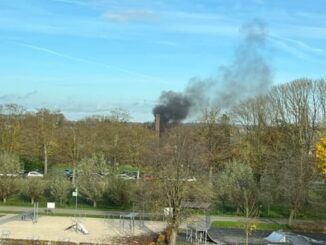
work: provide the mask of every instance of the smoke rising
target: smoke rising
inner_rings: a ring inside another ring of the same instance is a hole
[[[267,34],[267,28],[260,20],[255,20],[242,26],[240,30],[244,37],[244,41],[235,51],[234,59],[231,65],[221,67],[220,71],[222,75],[220,81],[216,81],[222,84],[217,91],[215,99],[217,104],[222,108],[229,108],[245,98],[266,92],[272,84],[271,70],[269,65],[264,56],[266,38]]]
[[[156,114],[160,114],[161,125],[165,125],[171,123],[177,123],[186,118],[189,112],[190,108],[193,104],[191,101],[191,98],[186,96],[181,93],[179,93],[171,91],[163,91],[160,97],[160,103],[162,104],[157,105],[153,110],[154,115]]]
[[[265,57],[267,29],[263,22],[258,20],[254,20],[244,25],[239,29],[243,36],[243,41],[235,50],[233,59],[230,65],[220,67],[216,78],[203,80],[197,79],[191,79],[184,92],[180,93],[171,91],[163,91],[159,99],[159,103],[153,108],[153,114],[161,114],[161,123],[163,127],[169,124],[179,123],[190,115],[194,115],[200,110],[212,106],[217,106],[222,109],[228,109],[236,104],[241,100],[250,96],[261,94],[267,91],[272,84],[272,76],[270,67]]]

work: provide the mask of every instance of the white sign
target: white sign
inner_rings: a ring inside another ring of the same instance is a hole
[[[55,202],[47,202],[47,209],[55,209]]]
[[[78,196],[78,192],[77,191],[73,191],[75,192],[72,192],[72,195],[73,197],[77,197]]]
[[[173,208],[166,207],[168,208],[164,208],[164,216],[172,216],[173,214]]]

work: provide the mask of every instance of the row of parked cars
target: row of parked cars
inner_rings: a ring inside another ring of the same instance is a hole
[[[25,177],[43,177],[43,174],[38,171],[27,171],[29,172],[14,173],[10,173],[4,174],[0,173],[0,178],[1,176],[14,177],[22,176]]]
[[[125,172],[123,173],[117,174],[117,178],[118,177],[124,180],[135,180],[139,177],[137,173],[138,172]],[[65,169],[64,172],[65,176],[70,179],[72,179],[73,173],[74,172],[70,169]],[[93,173],[99,177],[103,177],[109,174],[107,173]],[[144,175],[143,178],[145,180],[152,180],[153,178],[152,176],[148,175]]]

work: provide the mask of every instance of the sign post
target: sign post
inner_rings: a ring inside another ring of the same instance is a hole
[[[78,200],[78,188],[76,188],[75,191],[72,192],[72,196],[76,198],[75,209],[76,214],[77,214]]]

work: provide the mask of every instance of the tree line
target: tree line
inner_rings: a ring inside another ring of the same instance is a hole
[[[223,111],[216,107],[206,108],[199,119],[194,123],[175,126],[164,132],[161,138],[156,137],[153,127],[147,123],[130,123],[126,115],[116,112],[108,116],[92,117],[77,121],[69,121],[60,112],[41,109],[32,113],[17,105],[3,105],[0,109],[0,148],[3,156],[0,160],[3,170],[6,162],[17,162],[29,165],[34,162],[41,162],[44,174],[48,173],[49,166],[61,163],[69,163],[74,170],[72,185],[78,186],[80,190],[94,205],[105,196],[144,208],[172,207],[174,211],[171,217],[172,238],[175,237],[183,215],[182,203],[187,200],[212,201],[223,207],[229,207],[248,218],[259,216],[263,209],[269,212],[272,206],[281,204],[288,209],[289,225],[304,208],[323,210],[326,197],[326,190],[324,180],[326,152],[325,148],[326,84],[325,80],[299,79],[288,83],[274,86],[265,94],[245,99],[228,111]],[[154,181],[138,181],[134,188],[127,182],[117,178],[115,174],[119,166],[124,164],[131,165],[152,176]],[[105,177],[95,174],[108,173]],[[248,220],[247,231],[251,225]],[[53,194],[61,190],[52,190]],[[2,160],[11,158],[16,160]]]

